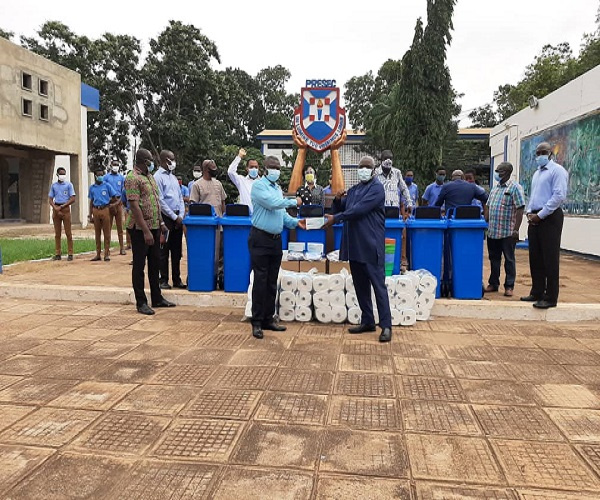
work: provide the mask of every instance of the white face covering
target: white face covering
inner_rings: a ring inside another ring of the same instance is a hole
[[[174,171],[176,167],[176,163],[175,161],[171,161],[168,166],[169,171]]]
[[[113,166],[112,165],[111,169],[113,173],[118,173],[119,171],[119,166],[117,165]]]
[[[196,179],[198,179],[202,177],[202,173],[199,171],[193,171],[193,177]]]
[[[58,177],[58,179],[60,182],[64,182],[65,181],[67,176],[64,174],[59,174]]]
[[[361,182],[365,182],[369,181],[372,175],[372,169],[368,167],[359,167],[358,170],[358,177]]]

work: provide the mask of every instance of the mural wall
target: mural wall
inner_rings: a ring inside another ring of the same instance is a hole
[[[575,215],[600,216],[600,111],[596,113],[546,130],[536,135],[530,136],[521,140],[519,179],[528,197],[530,193],[531,179],[535,170],[535,152],[537,145],[545,140],[554,146],[555,161],[564,166],[569,173],[569,186],[568,199],[563,208],[566,214]]]

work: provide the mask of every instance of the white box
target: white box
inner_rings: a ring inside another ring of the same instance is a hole
[[[312,230],[321,229],[323,226],[325,222],[325,218],[323,217],[309,217],[305,219],[306,221],[306,229],[308,230]]]
[[[324,251],[324,245],[321,243],[314,243],[308,242],[307,245],[307,253],[311,253],[323,255]]]
[[[305,249],[305,243],[303,242],[289,242],[288,245],[288,252],[304,253]]]

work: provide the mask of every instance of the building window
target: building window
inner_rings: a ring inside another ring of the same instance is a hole
[[[22,88],[31,91],[33,87],[33,83],[32,85],[33,80],[32,75],[24,72],[22,74]]]
[[[39,82],[39,94],[47,97],[48,95],[49,84],[47,80],[40,79]]]
[[[22,99],[22,112],[24,116],[32,117],[33,113],[33,103],[31,100],[27,99]]]
[[[41,104],[40,107],[40,120],[47,121],[49,120],[49,107],[46,105]]]

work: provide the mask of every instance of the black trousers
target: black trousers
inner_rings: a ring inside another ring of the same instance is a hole
[[[488,238],[487,243],[488,253],[490,262],[491,270],[488,282],[491,286],[498,288],[500,284],[500,276],[502,256],[504,256],[505,262],[504,261],[505,276],[504,289],[513,289],[516,276],[516,266],[515,251],[516,243],[515,239],[511,237],[498,239]]]
[[[275,309],[275,304],[277,292],[277,280],[282,258],[282,247],[281,238],[274,238],[257,229],[252,227],[248,241],[252,269],[254,273],[254,277],[252,293],[252,325],[261,326],[272,322]]]
[[[130,238],[133,256],[132,281],[137,307],[147,303],[147,298],[144,290],[145,278],[144,274],[146,259],[148,264],[148,277],[151,293],[151,300],[153,304],[160,302],[163,297],[160,289],[159,282],[160,248],[160,229],[152,230],[154,241],[154,245],[148,246],[145,242],[143,231],[136,229],[128,229],[128,233]]]
[[[368,263],[364,263],[350,260],[350,269],[352,274],[354,286],[362,315],[361,324],[366,325],[370,325],[375,324],[371,294],[371,287],[373,287],[379,316],[379,325],[383,328],[391,328],[391,316],[388,293],[385,283],[385,270],[383,264],[379,265]]]
[[[559,292],[559,274],[560,246],[564,217],[563,210],[559,208],[536,225],[529,224],[528,229],[529,253],[529,260],[532,282],[531,295],[539,299],[543,299],[553,303],[557,303]]]
[[[181,279],[180,266],[182,255],[183,225],[178,228],[175,227],[175,222],[163,213],[162,217],[169,231],[169,235],[168,240],[165,244],[161,245],[160,252],[160,282],[168,283],[169,279],[169,253],[171,258],[171,264],[173,285],[181,283]]]

